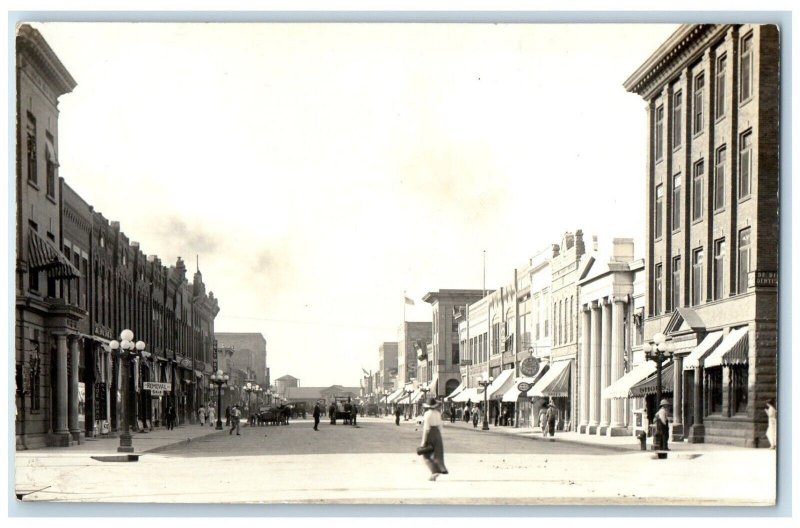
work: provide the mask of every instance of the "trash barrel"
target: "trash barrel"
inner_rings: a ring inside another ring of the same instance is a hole
[[[640,448],[642,451],[646,451],[646,433],[643,431],[639,431],[636,435],[640,443]]]

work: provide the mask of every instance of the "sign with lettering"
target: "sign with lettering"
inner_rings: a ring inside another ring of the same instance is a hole
[[[144,390],[158,391],[162,392],[171,390],[171,383],[157,382],[144,382],[143,385]]]
[[[531,377],[536,375],[539,372],[540,363],[539,358],[529,357],[520,362],[520,370],[521,374],[527,377]]]
[[[755,287],[777,287],[778,283],[778,273],[774,271],[755,271]]]
[[[107,420],[107,384],[103,382],[99,383],[95,383],[94,388],[94,415],[95,420]]]
[[[517,385],[517,389],[521,392],[526,392],[531,389],[532,385],[529,383],[525,382],[521,382]]]

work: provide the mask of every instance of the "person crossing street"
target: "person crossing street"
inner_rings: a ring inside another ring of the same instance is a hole
[[[318,427],[320,422],[321,409],[320,408],[319,402],[317,402],[314,407],[313,412],[314,423],[313,430],[318,431],[319,431]]]
[[[234,405],[231,411],[231,428],[228,434],[232,434],[234,430],[236,430],[236,434],[240,436],[240,422],[241,412],[239,409],[238,405]]]

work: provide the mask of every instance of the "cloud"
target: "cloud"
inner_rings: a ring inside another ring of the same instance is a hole
[[[173,214],[157,220],[154,224],[156,227],[155,231],[158,236],[176,241],[187,255],[199,254],[200,255],[214,253],[220,248],[221,243],[221,239],[220,235],[214,233],[204,227],[201,222],[191,223],[187,222],[183,217]]]

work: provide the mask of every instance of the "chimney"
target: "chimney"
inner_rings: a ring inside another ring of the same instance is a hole
[[[575,237],[576,257],[579,257],[586,253],[585,246],[583,238],[583,233],[581,229],[577,229],[575,233]]]
[[[611,260],[613,262],[627,263],[632,261],[634,258],[634,240],[631,238],[613,238],[613,250]]]

